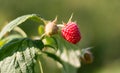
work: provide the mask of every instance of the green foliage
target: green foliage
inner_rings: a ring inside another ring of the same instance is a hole
[[[49,36],[45,37],[43,40],[43,44],[44,42],[45,47],[50,47],[55,49],[56,51],[58,49],[58,45],[56,39],[53,37],[47,37]]]
[[[41,21],[45,21],[37,15],[35,14],[29,14],[31,15],[26,15],[19,17],[12,21],[3,28],[0,34],[0,40],[8,31],[9,33],[12,29],[21,24],[29,19],[39,22]]]
[[[64,64],[60,57],[52,53],[46,52],[42,52],[45,53],[48,57],[52,58],[63,65],[63,68],[65,68]]]
[[[38,32],[40,36],[43,34],[44,34],[44,26],[42,25],[41,24],[38,28]]]
[[[17,18],[6,25],[0,33],[0,44],[1,42],[0,49],[0,73],[44,73],[44,71],[42,65],[41,57],[44,55],[45,55],[50,58],[58,62],[62,65],[62,72],[69,73],[76,73],[77,69],[80,65],[79,56],[81,54],[77,54],[76,51],[79,51],[80,53],[80,50],[78,50],[77,46],[69,43],[63,39],[58,34],[53,36],[47,37],[49,36],[45,36],[44,31],[43,25],[38,28],[38,33],[40,34],[39,39],[29,39],[28,37],[22,36],[21,35],[17,33],[11,34],[7,34],[8,31],[9,32],[15,28],[19,26],[17,25],[24,24],[27,20],[31,19],[30,20],[38,22],[43,22],[43,23],[47,22],[47,21],[39,17],[38,15],[34,14],[28,14],[30,15],[25,15]],[[19,30],[21,31],[17,30],[17,32],[22,33],[26,35],[22,29]],[[52,49],[55,52],[51,52]],[[7,36],[3,36],[6,34],[8,35]]]
[[[44,47],[44,45],[42,41],[43,40],[34,40],[33,42],[35,43],[36,47],[40,49],[41,51]]]
[[[35,44],[31,39],[25,38],[21,38],[23,39],[15,39],[4,45],[0,50],[0,73],[35,73],[34,71],[34,67],[33,69],[35,62],[36,64],[36,56],[38,55],[37,53],[38,51]],[[41,46],[43,45],[41,44],[40,44]]]
[[[54,36],[57,40],[58,45],[59,43],[58,48],[57,55],[62,59],[64,67],[65,67],[65,73],[76,73],[77,72],[77,68],[81,66],[79,58],[80,54],[80,48],[79,48],[75,45],[68,42],[59,36],[62,36],[60,34],[55,36]]]
[[[18,16],[19,16],[30,13],[40,13],[40,15],[46,19],[53,19],[57,14],[59,18],[58,22],[64,20],[62,21],[67,22],[68,19],[70,14],[74,12],[74,16],[73,20],[76,20],[80,25],[80,26],[82,33],[82,39],[78,46],[84,48],[87,46],[95,46],[93,50],[92,48],[92,51],[94,54],[95,59],[93,63],[94,64],[92,64],[85,66],[83,64],[81,68],[80,68],[78,73],[103,73],[103,72],[98,71],[102,69],[101,68],[105,70],[107,67],[107,69],[109,72],[108,73],[116,73],[115,71],[117,66],[119,71],[120,61],[118,64],[114,65],[111,63],[118,61],[120,58],[120,35],[120,12],[120,0],[33,0],[29,0],[29,3],[28,0],[0,0],[0,29],[5,24]],[[31,33],[30,29],[26,29],[24,30],[30,33],[26,33],[28,34]],[[52,64],[50,67],[52,66],[55,70],[56,66],[55,68]],[[47,69],[48,73],[52,73],[54,72],[50,72]],[[32,29],[36,31],[36,28]],[[27,26],[22,27],[22,28],[27,27]],[[106,66],[106,64],[111,66]],[[109,68],[109,67],[113,67],[114,68]],[[30,28],[29,24],[28,22],[28,25]],[[29,35],[33,35],[33,33]],[[57,73],[59,72],[55,72],[53,73]],[[120,71],[117,72],[120,73]],[[106,67],[105,69],[104,66]]]
[[[0,47],[1,47],[6,43],[16,38],[22,38],[22,36],[17,34],[12,34],[14,35],[10,35],[1,40],[0,41]]]

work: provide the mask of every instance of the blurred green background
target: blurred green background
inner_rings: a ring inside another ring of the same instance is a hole
[[[74,13],[74,15],[73,20],[75,21],[79,24],[82,36],[82,39],[78,46],[81,48],[85,48],[90,46],[94,47],[92,50],[94,57],[94,62],[91,64],[87,64],[89,65],[82,64],[81,68],[78,71],[78,73],[120,73],[120,30],[120,0],[0,0],[0,28],[1,28],[8,22],[9,22],[17,17],[22,15],[36,13],[42,15],[40,16],[48,20],[53,20],[57,15],[58,17],[58,23],[61,23],[61,21],[67,22],[67,21],[72,13]],[[26,29],[26,31],[32,29],[27,26],[25,27]]]

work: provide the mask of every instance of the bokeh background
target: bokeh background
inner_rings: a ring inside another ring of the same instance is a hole
[[[8,22],[14,19],[19,16],[27,14],[31,14],[34,13],[42,15],[40,16],[48,20],[53,20],[57,15],[58,17],[58,23],[61,23],[61,21],[67,22],[72,13],[74,13],[74,15],[73,20],[78,22],[77,23],[79,24],[82,36],[82,39],[79,46],[81,48],[85,48],[91,46],[89,47],[94,47],[92,50],[94,57],[94,62],[91,64],[85,65],[87,64],[82,64],[81,68],[79,68],[78,73],[120,73],[120,0],[0,0],[0,29]],[[27,30],[26,31],[31,29],[27,26],[23,27]],[[33,27],[32,30],[34,30]]]

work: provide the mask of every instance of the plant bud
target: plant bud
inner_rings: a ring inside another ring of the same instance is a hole
[[[80,57],[81,61],[87,64],[89,64],[93,62],[93,55],[92,54],[89,50],[85,50]]]
[[[50,22],[49,21],[47,25],[46,23],[45,30],[46,35],[50,36],[57,33],[58,32],[58,28],[56,24],[55,24],[57,20],[56,18],[54,21]]]

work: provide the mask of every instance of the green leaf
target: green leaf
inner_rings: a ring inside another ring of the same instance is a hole
[[[56,55],[52,53],[46,52],[42,52],[44,53],[49,57],[53,59],[63,65],[64,69],[65,68],[64,64],[60,57],[59,57]]]
[[[78,45],[76,45],[72,44],[68,42],[64,39],[63,38],[61,35],[55,35],[57,36],[53,36],[57,39],[58,46],[58,50],[57,53],[56,53],[58,57],[60,57],[63,62],[63,63],[65,67],[65,71],[66,69],[65,73],[76,73],[78,67],[79,69],[80,66],[80,59],[79,61],[80,57],[79,59],[80,55],[80,48],[76,46]],[[64,70],[63,71],[64,73]]]
[[[42,25],[41,24],[38,28],[38,32],[40,36],[45,33],[44,30],[44,26]]]
[[[5,26],[2,30],[0,34],[0,40],[8,31],[9,33],[12,29],[26,21],[26,20],[31,19],[31,20],[39,22],[42,21],[44,22],[45,20],[39,17],[38,15],[34,14],[28,14],[30,15],[25,15],[17,18],[12,21]]]
[[[56,39],[57,38],[51,37],[46,36],[43,40],[42,40],[45,46],[46,47],[50,47],[54,49],[55,50],[57,50],[58,46]]]
[[[4,45],[6,43],[7,43],[12,40],[16,38],[24,38],[20,35],[16,34],[12,34],[12,35],[6,37],[1,40],[0,41],[0,47]]]
[[[36,47],[35,43],[30,39],[26,38],[23,38],[19,39],[15,39],[9,42],[3,46],[0,50],[0,73],[40,73],[38,71],[34,71],[37,69],[34,69],[34,66],[37,64],[36,59],[37,54],[38,50]],[[41,46],[43,46],[42,44]]]
[[[44,45],[42,41],[40,40],[35,40],[33,41],[37,48],[39,48],[41,51],[44,47]]]

